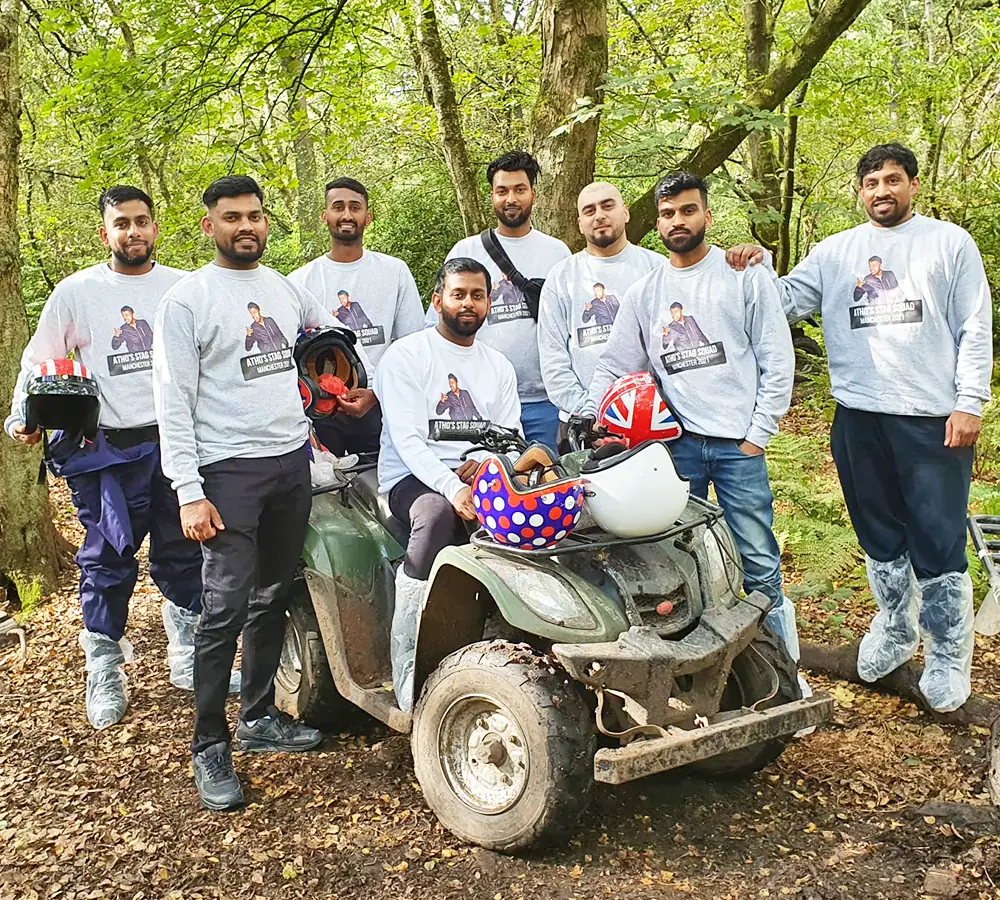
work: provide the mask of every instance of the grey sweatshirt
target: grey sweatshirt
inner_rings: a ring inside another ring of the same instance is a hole
[[[821,311],[833,396],[840,404],[853,409],[897,415],[948,416],[955,410],[981,416],[983,403],[989,400],[992,369],[992,302],[981,256],[971,236],[960,226],[915,214],[909,221],[889,229],[865,223],[822,240],[780,283],[787,315],[792,322]]]
[[[3,426],[11,436],[15,426],[24,426],[24,384],[34,365],[49,359],[64,358],[71,352],[86,367],[97,382],[101,395],[100,424],[106,429],[124,429],[144,427],[155,423],[152,388],[152,352],[154,315],[165,292],[188,273],[157,264],[144,275],[127,275],[115,273],[106,262],[76,272],[57,284],[43,309],[36,330],[23,353],[10,414]]]
[[[377,364],[390,342],[424,328],[424,312],[414,278],[403,260],[381,253],[364,249],[361,259],[350,263],[336,263],[325,254],[289,274],[289,279],[314,294],[343,326],[355,331],[373,363]],[[375,375],[369,371],[369,380]]]
[[[595,414],[606,390],[616,377],[640,371],[652,371],[662,386],[666,398],[687,429],[707,436],[749,441],[764,448],[789,406],[794,374],[794,351],[775,282],[767,273],[756,268],[737,273],[727,265],[724,252],[713,246],[706,257],[693,266],[681,269],[665,264],[635,283],[626,294],[605,349],[597,365],[583,414]]]
[[[167,292],[157,311],[155,327],[157,341],[153,356],[153,391],[161,441],[161,465],[183,505],[204,498],[199,467],[230,458],[255,458],[280,456],[304,445],[310,431],[298,389],[293,350],[299,332],[309,327],[337,324],[314,296],[265,265],[248,271],[226,269],[211,263],[190,274]]]
[[[545,401],[546,394],[541,374],[538,351],[537,324],[531,316],[520,290],[505,278],[487,253],[478,234],[458,241],[446,258],[468,257],[484,263],[493,281],[490,312],[476,339],[502,353],[512,364],[516,373],[519,397],[522,403]],[[496,235],[504,249],[519,272],[527,278],[545,278],[556,263],[570,255],[569,249],[563,242],[533,228],[527,235],[518,239]],[[432,305],[427,312],[425,324],[430,327],[437,324],[438,316]]]
[[[668,260],[665,256],[628,243],[621,252],[610,258],[597,257],[583,250],[556,264],[547,276],[541,297],[538,326],[539,353],[542,378],[550,401],[559,408],[561,418],[566,421],[585,401],[597,362],[608,339],[622,299],[634,282]]]

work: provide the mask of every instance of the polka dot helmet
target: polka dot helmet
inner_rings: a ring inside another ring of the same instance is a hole
[[[472,485],[474,503],[480,523],[497,543],[521,549],[541,549],[555,546],[574,530],[581,516],[584,494],[583,482],[580,478],[568,477],[563,469],[553,462],[547,450],[540,445],[533,445],[513,464],[505,457],[493,456],[481,464]]]

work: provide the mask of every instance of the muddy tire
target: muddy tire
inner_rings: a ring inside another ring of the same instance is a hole
[[[762,625],[759,635],[734,662],[725,690],[720,711],[736,710],[770,694],[773,688],[772,666],[778,680],[778,689],[774,697],[756,707],[762,710],[801,699],[801,692],[797,678],[797,665],[790,657],[783,642],[766,625]],[[692,770],[707,777],[732,780],[744,778],[764,768],[779,757],[792,737],[788,736],[765,742],[715,757],[692,765]]]
[[[425,684],[414,712],[411,745],[416,775],[428,804],[445,827],[458,837],[491,850],[508,853],[568,840],[589,802],[593,779],[593,758],[596,744],[592,710],[585,691],[556,664],[542,659],[526,645],[499,641],[475,643],[446,657]]]
[[[285,638],[275,681],[276,704],[280,709],[314,727],[331,728],[342,722],[350,707],[336,689],[329,667],[318,623],[305,582],[296,581],[292,589],[287,612]]]

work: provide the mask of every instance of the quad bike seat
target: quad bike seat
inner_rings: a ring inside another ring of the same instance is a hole
[[[408,541],[410,530],[408,524],[394,517],[390,510],[387,495],[379,493],[377,469],[374,468],[357,474],[352,483],[353,494],[362,505],[368,509],[401,546],[405,548]]]

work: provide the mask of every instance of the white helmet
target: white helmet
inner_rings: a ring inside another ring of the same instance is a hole
[[[676,522],[686,506],[689,498],[689,482],[678,475],[670,453],[663,441],[649,441],[629,450],[619,443],[610,443],[598,448],[582,467],[581,475],[585,480],[586,509],[598,526],[608,533],[624,538],[651,536],[666,530]]]

